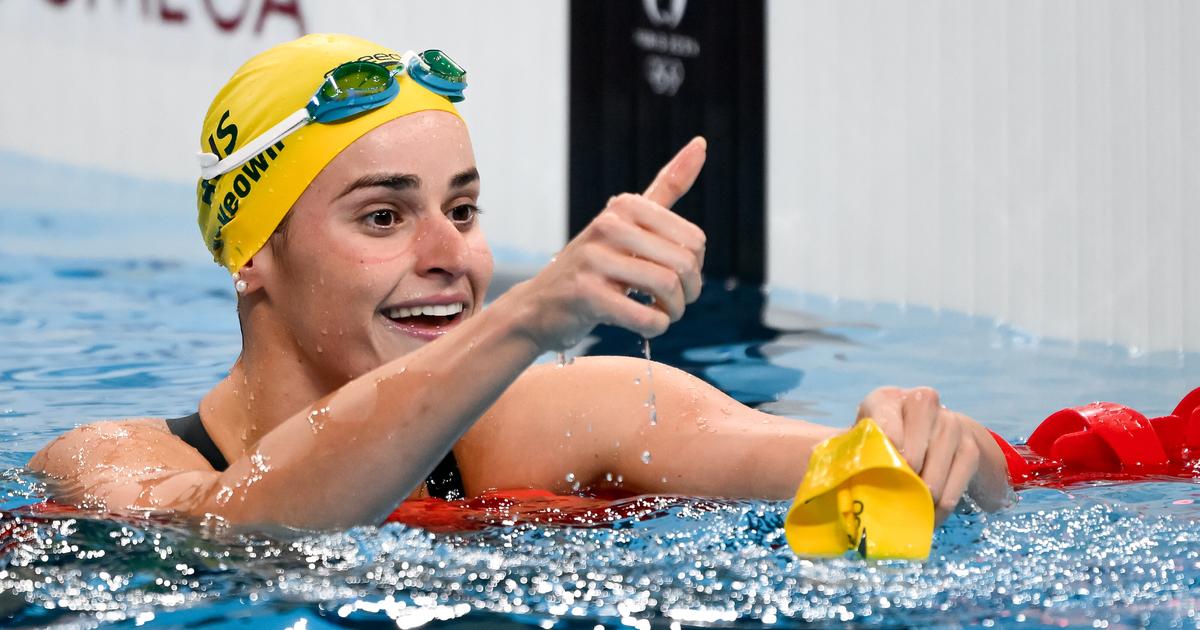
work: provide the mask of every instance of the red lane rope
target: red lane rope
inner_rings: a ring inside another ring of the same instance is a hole
[[[1099,402],[1061,410],[1050,415],[1033,432],[1024,446],[1013,446],[993,432],[993,437],[1004,453],[1012,483],[1016,486],[1039,486],[1060,487],[1095,481],[1131,481],[1155,479],[1192,479],[1200,476],[1200,388],[1185,395],[1171,415],[1149,419],[1132,408],[1112,402]]]

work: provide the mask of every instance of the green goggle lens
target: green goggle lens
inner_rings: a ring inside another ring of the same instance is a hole
[[[352,97],[374,94],[384,91],[388,86],[391,74],[388,70],[379,64],[364,62],[351,62],[340,66],[329,73],[321,89],[321,94],[324,99],[333,100],[342,100]]]
[[[421,59],[428,68],[431,73],[438,77],[447,81],[456,82],[462,82],[466,74],[465,70],[444,53],[441,50],[431,49],[420,54]]]

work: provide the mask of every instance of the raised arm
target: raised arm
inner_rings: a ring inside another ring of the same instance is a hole
[[[358,378],[275,428],[221,474],[166,449],[136,453],[122,448],[99,448],[91,429],[79,429],[34,458],[29,465],[57,479],[66,489],[112,511],[153,509],[200,517],[211,514],[236,524],[277,524],[308,528],[333,528],[379,521],[418,485],[461,435],[485,412],[540,352],[567,348],[601,322],[618,325],[650,337],[662,333],[698,295],[705,235],[668,209],[691,186],[704,163],[706,145],[696,138],[665,166],[645,195],[620,195],[536,277],[513,288],[482,313],[472,317],[437,341]],[[653,307],[626,298],[629,287],[656,297]],[[119,435],[108,434],[102,439],[119,442],[122,425],[112,425]]]

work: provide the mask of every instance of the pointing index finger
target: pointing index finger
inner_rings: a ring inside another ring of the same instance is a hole
[[[707,145],[706,140],[698,136],[682,148],[660,171],[645,192],[644,196],[664,207],[670,208],[685,194],[690,190],[705,162]]]

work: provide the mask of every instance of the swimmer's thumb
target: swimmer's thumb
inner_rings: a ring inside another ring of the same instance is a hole
[[[703,137],[697,136],[681,149],[660,171],[646,190],[644,196],[665,207],[670,208],[685,194],[689,191],[702,169],[706,159],[707,142]]]

